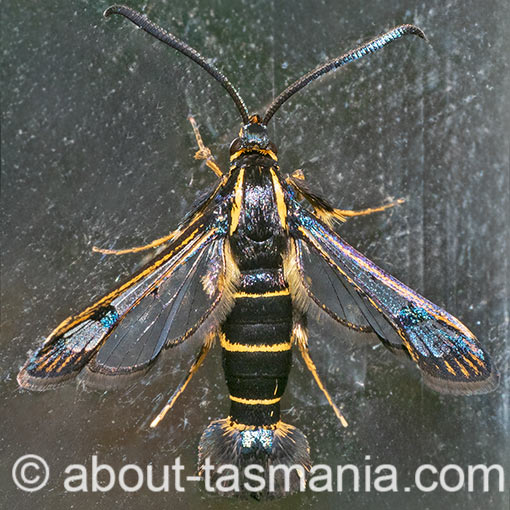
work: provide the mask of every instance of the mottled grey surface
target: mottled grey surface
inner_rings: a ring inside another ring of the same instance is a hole
[[[239,89],[251,109],[261,108],[289,83],[315,65],[401,22],[417,23],[427,32],[431,46],[416,38],[406,39],[305,89],[281,109],[272,121],[271,131],[285,172],[300,168],[341,208],[373,206],[391,197],[406,197],[407,203],[392,212],[352,221],[341,228],[342,236],[384,268],[460,318],[478,335],[502,371],[502,384],[494,394],[469,398],[440,396],[423,387],[416,371],[381,348],[344,346],[341,338],[323,336],[316,363],[351,424],[344,431],[301,363],[296,361],[283,407],[285,420],[299,427],[309,436],[314,462],[332,465],[393,463],[400,471],[398,493],[354,492],[297,495],[277,503],[226,501],[208,495],[196,484],[181,494],[124,493],[117,488],[109,493],[65,494],[63,469],[70,463],[90,463],[91,454],[117,467],[127,463],[160,467],[180,455],[188,475],[195,469],[197,439],[210,420],[227,415],[228,403],[218,350],[212,355],[173,411],[155,432],[143,426],[181,376],[185,353],[130,390],[105,393],[86,390],[73,384],[40,395],[18,390],[15,377],[28,352],[70,313],[81,309],[137,267],[140,256],[110,258],[91,253],[91,246],[125,247],[153,240],[173,229],[202,190],[214,182],[214,174],[192,159],[196,147],[186,116],[192,112],[202,127],[202,135],[225,168],[228,145],[240,126],[232,100],[200,68],[120,19],[102,20],[103,2],[18,2],[3,2],[2,61],[2,238],[1,465],[0,496],[5,508],[83,509],[98,508],[252,508],[508,509],[509,493],[474,491],[421,493],[412,487],[412,472],[421,464],[504,464],[508,472],[509,444],[508,381],[509,292],[508,285],[509,152],[508,7],[506,1],[411,1],[321,2],[211,1],[131,3],[211,57]],[[51,469],[50,483],[40,493],[26,494],[15,488],[9,472],[15,459],[29,452],[46,457]]]

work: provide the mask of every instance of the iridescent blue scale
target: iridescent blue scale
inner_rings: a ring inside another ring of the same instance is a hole
[[[423,308],[410,305],[405,307],[400,310],[399,314],[399,318],[402,325],[407,326],[415,326],[424,321],[432,318],[432,316],[426,312]]]
[[[243,449],[252,450],[259,448],[264,450],[269,453],[271,452],[274,438],[274,434],[273,430],[263,428],[259,428],[254,430],[247,430],[241,431],[241,444]]]
[[[109,310],[105,316],[100,319],[100,322],[104,328],[109,329],[113,327],[117,322],[119,318],[119,315],[116,310]]]

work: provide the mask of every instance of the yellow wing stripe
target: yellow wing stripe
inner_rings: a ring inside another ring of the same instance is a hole
[[[462,359],[472,368],[476,375],[479,375],[480,373],[480,371],[477,367],[477,366],[472,363],[469,359],[464,356],[462,356]]]
[[[458,365],[461,371],[467,379],[468,378],[470,377],[470,374],[468,370],[456,359],[455,360],[456,364]]]
[[[485,368],[485,363],[472,353],[469,353],[469,356],[479,365],[483,368]]]
[[[444,364],[449,372],[454,375],[458,375],[457,374],[455,371],[447,361],[444,361]]]

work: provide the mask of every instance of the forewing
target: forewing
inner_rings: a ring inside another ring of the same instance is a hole
[[[348,244],[311,213],[300,208],[292,216],[292,235],[303,241],[325,261],[348,294],[357,304],[366,320],[383,342],[394,349],[400,346],[405,350],[422,371],[426,383],[438,392],[464,394],[488,392],[495,388],[498,382],[497,372],[488,355],[475,337],[460,321],[409,288],[378,267]],[[331,298],[324,304],[330,307]]]
[[[20,386],[36,390],[45,390],[77,375],[87,363],[91,362],[91,369],[97,373],[112,376],[133,373],[146,368],[160,352],[168,338],[174,342],[182,341],[204,322],[220,300],[218,287],[214,287],[207,292],[199,290],[201,284],[199,271],[203,269],[205,261],[217,260],[218,252],[223,241],[218,229],[205,219],[187,228],[170,244],[166,250],[122,285],[102,298],[79,314],[70,317],[57,327],[40,348],[31,356],[18,375]],[[191,306],[185,318],[177,315],[191,302]],[[207,295],[207,299],[200,296],[201,301],[195,301],[201,293]]]

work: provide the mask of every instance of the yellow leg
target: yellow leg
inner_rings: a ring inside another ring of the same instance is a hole
[[[146,245],[123,249],[116,250],[112,249],[102,249],[95,246],[92,247],[92,251],[97,253],[119,255],[130,253],[134,253],[154,248],[164,244],[172,240],[179,231],[177,230],[164,237],[157,239]]]
[[[199,149],[194,156],[195,159],[200,160],[200,159],[205,160],[207,166],[219,177],[223,177],[223,174],[221,170],[214,160],[214,158],[209,148],[204,144],[198,128],[197,124],[195,120],[191,115],[188,118],[192,126],[194,133]]]
[[[343,222],[344,222],[349,218],[360,216],[366,216],[374,213],[381,212],[401,204],[405,202],[405,199],[399,199],[392,202],[377,207],[364,209],[355,211],[351,210],[345,210],[334,208],[331,210],[326,210],[320,207],[315,207],[316,214],[324,221],[329,224],[331,224],[331,218]]]
[[[291,178],[302,180],[305,180],[305,176],[303,171],[301,170],[303,169],[297,169],[292,173],[290,177],[286,179],[287,183],[292,184],[291,182]]]
[[[155,428],[173,406],[177,400],[179,396],[183,393],[193,376],[201,365],[210,349],[214,340],[214,336],[209,336],[204,342],[189,370],[187,374],[180,384],[169,399],[164,407],[156,417],[152,421],[150,424],[150,428]]]
[[[381,212],[387,209],[400,205],[406,201],[401,198],[387,204],[380,206],[372,208],[368,208],[356,211],[351,210],[347,210],[335,209],[335,214],[344,217],[348,217],[363,216],[373,214],[371,213]]]
[[[205,146],[199,131],[198,126],[195,120],[191,115],[188,118],[192,126],[199,149],[195,154],[195,159],[202,159],[206,161],[206,165],[213,170],[218,177],[224,178],[223,173],[215,162],[210,149]],[[130,248],[117,250],[113,249],[102,249],[93,245],[92,251],[103,254],[112,255],[121,255],[131,253],[135,253],[146,250],[155,248],[164,244],[172,240],[179,231],[177,230],[164,237],[157,239],[146,245]]]
[[[316,367],[309,354],[307,333],[302,325],[298,323],[294,326],[293,337],[297,343],[306,365],[312,374],[318,386],[321,390],[334,411],[336,416],[344,427],[349,426],[345,418],[339,409],[333,401],[329,393],[326,389],[319,376]]]
[[[291,174],[285,181],[292,186],[304,197],[309,201],[314,208],[317,215],[326,223],[330,224],[332,219],[341,221],[345,221],[349,218],[359,216],[364,216],[383,211],[405,202],[405,199],[399,199],[384,205],[372,208],[368,208],[356,211],[350,210],[345,210],[334,208],[326,201],[318,196],[305,182],[305,177],[302,170],[298,169]]]

